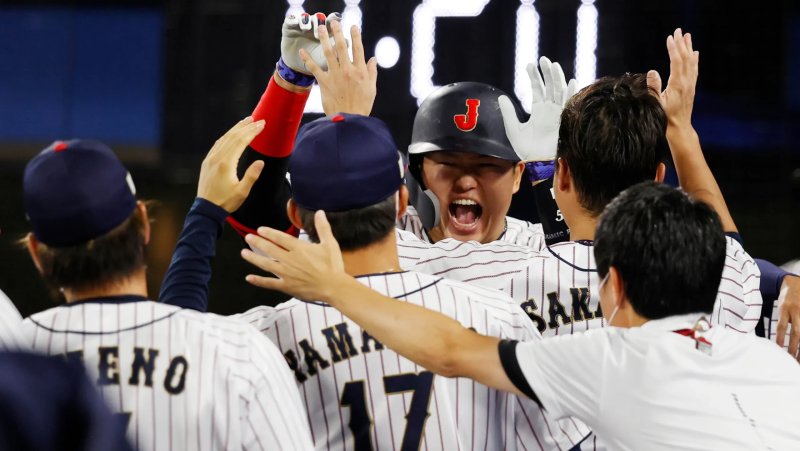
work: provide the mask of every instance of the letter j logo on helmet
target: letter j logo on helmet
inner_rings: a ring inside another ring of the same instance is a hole
[[[467,107],[467,110],[466,114],[457,114],[452,117],[457,128],[465,132],[471,131],[476,127],[479,114],[478,109],[480,105],[480,99],[467,99],[465,103]]]

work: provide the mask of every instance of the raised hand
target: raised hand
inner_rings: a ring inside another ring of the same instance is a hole
[[[236,211],[247,197],[253,185],[258,178],[264,166],[264,161],[260,160],[253,162],[247,169],[241,181],[237,175],[237,166],[240,158],[245,149],[250,143],[264,128],[264,120],[254,122],[250,116],[239,122],[217,140],[203,161],[199,178],[197,196],[218,205],[230,213]]]
[[[506,96],[500,96],[499,101],[507,136],[513,148],[522,161],[546,161],[553,160],[556,154],[561,113],[566,102],[576,91],[576,83],[574,79],[567,83],[561,66],[557,63],[552,63],[548,58],[541,56],[539,63],[541,74],[534,63],[528,64],[527,69],[531,82],[533,95],[530,118],[522,124],[518,118],[514,107],[510,99]]]
[[[777,305],[779,305],[779,320],[777,326],[776,341],[780,347],[784,346],[787,333],[790,330],[789,337],[788,350],[791,356],[800,362],[800,277],[792,275],[788,275],[784,279]]]
[[[302,48],[316,64],[324,69],[328,67],[319,38],[319,30],[328,28],[332,23],[341,21],[341,16],[335,12],[328,15],[318,12],[311,15],[304,13],[298,16],[292,15],[286,17],[282,26],[281,57],[286,65],[296,71],[310,74],[311,70],[305,64],[299,53]]]
[[[319,38],[327,67],[318,63],[317,58],[304,49],[300,49],[300,56],[305,64],[317,80],[321,90],[323,109],[326,115],[332,115],[338,113],[346,113],[366,115],[370,114],[376,96],[377,64],[375,57],[366,62],[360,32],[357,27],[353,26],[350,31],[353,50],[353,60],[351,61],[347,52],[347,43],[342,32],[341,24],[337,21],[331,23],[330,27],[333,33],[333,40],[330,39],[327,29],[323,27],[318,29]]]
[[[323,211],[318,211],[315,215],[315,224],[319,239],[319,245],[303,241],[277,230],[265,227],[258,228],[258,235],[247,235],[246,240],[255,252],[248,249],[242,250],[242,257],[255,266],[267,272],[274,274],[279,278],[250,275],[246,277],[247,282],[263,288],[282,291],[299,299],[308,300],[329,299],[333,290],[338,286],[340,280],[349,278],[345,272],[340,248],[332,233],[331,228]]]
[[[699,52],[693,50],[691,35],[688,33],[684,35],[679,27],[672,35],[668,36],[666,43],[670,59],[670,74],[666,88],[662,91],[662,83],[660,75],[654,70],[649,71],[647,75],[648,86],[660,94],[659,99],[666,113],[668,121],[670,126],[691,127],[691,115],[698,76],[699,58]]]

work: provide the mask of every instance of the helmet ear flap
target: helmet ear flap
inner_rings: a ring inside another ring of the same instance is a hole
[[[412,176],[412,179],[407,178],[407,184],[414,183],[423,191],[427,189],[425,185],[422,171],[422,167],[424,158],[424,154],[409,154],[408,157],[409,162],[408,169]]]

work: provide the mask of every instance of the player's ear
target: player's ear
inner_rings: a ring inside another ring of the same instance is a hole
[[[515,164],[514,171],[514,178],[513,193],[517,193],[520,187],[521,180],[523,175],[525,171],[525,163],[521,161]]]
[[[39,244],[35,237],[32,233],[28,233],[26,237],[26,247],[32,259],[34,264],[39,272],[42,273],[42,268],[40,259],[38,253],[38,248]]]
[[[555,164],[554,181],[553,186],[560,191],[569,191],[572,183],[570,170],[568,165],[563,158],[558,158]]]
[[[399,190],[396,197],[397,207],[396,211],[398,219],[404,215],[407,209],[408,205],[409,193],[408,188],[404,185],[402,185]]]
[[[140,201],[137,201],[136,209],[142,220],[143,227],[142,231],[144,238],[143,242],[145,246],[149,244],[151,236],[151,230],[149,217],[147,208],[144,202]]]
[[[298,229],[303,229],[302,219],[299,213],[297,204],[290,198],[287,203],[287,216],[292,224],[294,226]]]
[[[666,165],[663,163],[659,163],[658,167],[657,168],[655,178],[654,180],[659,183],[663,183],[666,173]]]

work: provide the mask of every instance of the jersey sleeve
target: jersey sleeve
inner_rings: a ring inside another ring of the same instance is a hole
[[[519,389],[540,402],[546,412],[554,419],[573,417],[586,421],[596,417],[599,407],[597,388],[603,386],[603,373],[597,369],[603,368],[605,358],[613,358],[608,354],[609,344],[602,331],[588,331],[582,334],[561,336],[538,341],[520,342],[512,342],[499,350],[502,364],[509,378]],[[507,348],[513,345],[513,352]]]
[[[216,252],[216,242],[221,232],[228,213],[220,207],[201,198],[197,198],[188,213],[160,291],[159,302],[203,312],[208,310],[208,285],[212,274],[211,265]]]
[[[7,351],[25,350],[30,347],[22,331],[22,318],[18,311],[10,299],[0,290],[0,349]]]
[[[717,298],[712,316],[712,323],[721,325],[728,329],[743,333],[749,333],[753,332],[761,317],[762,300],[760,289],[760,271],[753,258],[744,250],[739,242],[727,236],[726,257]]]
[[[263,306],[257,306],[243,313],[232,315],[231,317],[249,324],[262,333],[273,325],[278,317],[274,315],[276,311],[275,307]]]
[[[283,450],[313,450],[307,414],[303,406],[297,386],[285,360],[273,343],[263,336],[253,331],[255,335],[253,339],[252,354],[256,373],[260,375],[245,403],[247,409],[243,427],[243,448],[247,450],[278,449]]]

